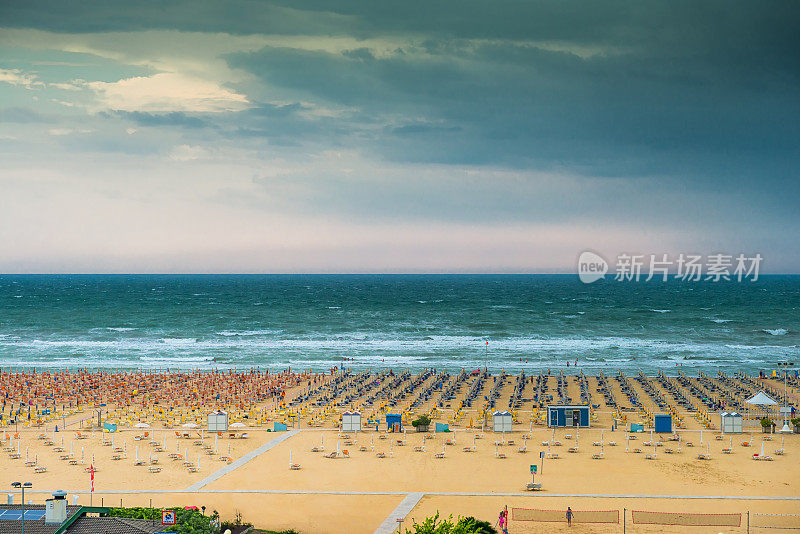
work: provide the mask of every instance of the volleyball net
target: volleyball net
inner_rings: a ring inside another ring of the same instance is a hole
[[[511,508],[511,520],[516,521],[547,522],[567,522],[567,510],[550,510],[519,508]],[[572,523],[609,523],[618,524],[620,520],[619,515],[619,510],[572,510]]]
[[[741,513],[714,514],[681,512],[677,513],[669,512],[663,512],[631,510],[633,524],[656,525],[689,526],[707,526],[720,527],[724,526],[735,527],[741,526]]]
[[[765,528],[789,530],[800,530],[800,514],[773,514],[751,513],[750,518],[750,526],[753,528]]]

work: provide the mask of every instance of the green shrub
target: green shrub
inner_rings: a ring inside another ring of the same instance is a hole
[[[415,428],[421,425],[422,426],[429,426],[431,422],[431,418],[428,415],[424,414],[412,421],[412,426]]]
[[[421,524],[415,521],[411,529],[406,529],[405,534],[494,534],[495,530],[486,522],[481,522],[480,527],[474,518],[459,518],[459,521],[454,522],[451,515],[446,519],[440,519],[438,511],[435,516],[426,518]],[[485,530],[484,523],[491,530]]]

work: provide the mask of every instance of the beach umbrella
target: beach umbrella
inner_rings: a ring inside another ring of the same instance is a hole
[[[182,425],[183,428],[189,428],[193,429],[198,428],[201,426],[193,422],[189,422]]]
[[[235,422],[230,425],[230,428],[243,428],[247,426],[243,423],[239,422]]]
[[[218,435],[215,434],[214,439],[214,453],[217,454],[218,452],[218,443],[217,445],[218,439]]]
[[[763,457],[765,454],[765,446],[763,441],[762,440],[760,456]]]
[[[144,422],[140,422],[135,425],[135,428],[150,428],[150,426],[149,424]]]
[[[85,449],[86,448],[82,447],[81,456],[81,460],[83,463],[85,456]]]

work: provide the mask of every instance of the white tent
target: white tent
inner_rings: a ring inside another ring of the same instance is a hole
[[[763,392],[758,393],[745,402],[748,404],[763,406],[774,406],[779,404],[770,397]]]
[[[762,391],[758,393],[746,401],[747,409],[747,414],[746,421],[748,426],[754,426],[758,427],[761,424],[756,424],[756,420],[760,419],[763,417],[769,417],[775,420],[775,415],[772,410],[775,409],[772,407],[778,406],[778,402],[777,402]]]

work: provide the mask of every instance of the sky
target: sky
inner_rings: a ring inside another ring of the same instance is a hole
[[[620,253],[762,254],[762,272],[800,273],[800,6],[795,0],[767,2],[715,1],[475,1],[253,0],[157,2],[0,1],[0,273],[105,272],[574,272],[577,256],[587,248],[610,258]]]

